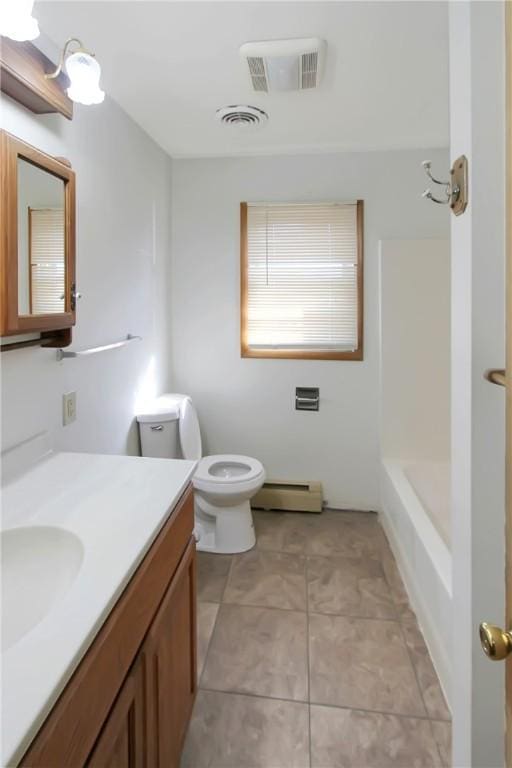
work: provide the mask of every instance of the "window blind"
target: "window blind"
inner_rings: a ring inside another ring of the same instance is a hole
[[[65,312],[65,303],[63,297],[65,290],[65,276],[64,209],[45,209],[29,208],[30,222],[30,266],[31,314],[38,314]]]
[[[249,349],[260,349],[350,352],[358,349],[358,269],[358,203],[270,204],[248,203],[247,208],[247,258],[246,343]]]

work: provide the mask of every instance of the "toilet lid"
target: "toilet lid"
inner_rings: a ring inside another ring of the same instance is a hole
[[[185,397],[181,404],[179,431],[181,450],[184,459],[198,461],[202,455],[202,448],[200,431],[198,417],[190,398]]]
[[[180,416],[180,410],[181,400],[174,395],[164,394],[149,402],[135,414],[139,423],[149,423],[173,421],[177,421]]]

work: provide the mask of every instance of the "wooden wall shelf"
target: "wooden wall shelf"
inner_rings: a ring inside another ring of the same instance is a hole
[[[33,339],[20,340],[10,343],[4,343],[0,345],[0,352],[5,352],[11,350],[25,348],[34,346],[38,346],[46,348],[61,348],[69,346],[72,340],[72,328],[64,328],[66,329],[48,332],[42,332],[39,338]]]
[[[30,42],[16,42],[2,36],[0,40],[0,87],[3,92],[36,114],[59,113],[71,121],[73,114],[73,103],[68,97],[65,90],[68,85],[67,77],[63,72],[55,79],[49,80],[45,78],[45,74],[53,72],[55,68],[55,64]]]

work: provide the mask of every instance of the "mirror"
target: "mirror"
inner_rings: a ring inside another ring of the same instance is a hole
[[[20,315],[41,315],[65,312],[65,185],[64,180],[29,162],[24,157],[18,157],[17,164],[18,184],[17,197],[18,251],[18,311]]]
[[[2,171],[0,178],[0,219],[2,223],[2,236],[0,240],[0,338],[40,331],[45,346],[62,345],[65,339],[71,340],[70,330],[76,320],[75,245],[75,175],[67,160],[51,156],[0,129],[0,164]]]

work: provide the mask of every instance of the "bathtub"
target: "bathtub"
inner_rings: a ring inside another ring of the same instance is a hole
[[[450,466],[448,462],[410,461],[383,459],[381,470],[381,520],[394,553],[413,608],[418,619],[447,699],[450,704],[451,684],[452,582],[452,568],[450,546]]]

